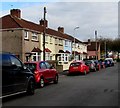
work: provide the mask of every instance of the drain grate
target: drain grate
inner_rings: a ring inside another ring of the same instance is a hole
[[[112,92],[110,93],[115,92],[120,92],[120,90],[110,89],[105,89],[102,91],[107,92]]]

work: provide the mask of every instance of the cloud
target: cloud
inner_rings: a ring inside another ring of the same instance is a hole
[[[47,9],[47,12],[46,17],[48,21],[49,27],[58,30],[56,29],[60,26],[63,26],[65,30],[65,33],[72,35],[75,34],[75,36],[81,40],[86,40],[89,38],[94,38],[94,31],[97,30],[98,32],[98,37],[101,36],[109,37],[114,38],[112,37],[117,37],[118,33],[118,3],[116,2],[53,2],[41,3],[39,2],[34,4],[29,2],[27,3],[23,3],[22,7],[21,5],[22,14],[22,18],[29,20],[33,22],[39,23],[39,21],[42,17],[43,19],[43,11],[44,5]],[[79,29],[78,29],[74,31],[75,26],[79,26]]]

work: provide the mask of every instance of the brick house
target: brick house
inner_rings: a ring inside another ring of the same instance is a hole
[[[13,53],[20,58],[23,62],[28,61],[36,61],[43,60],[43,33],[44,21],[41,19],[39,24],[34,23],[23,19],[21,17],[21,10],[17,9],[12,9],[11,11],[10,9],[10,14],[2,17],[0,20],[2,23],[2,27],[1,25],[0,31],[2,34],[2,51],[4,52],[8,52]],[[69,35],[64,33],[64,28],[62,27],[58,27],[58,30],[54,30],[48,27],[48,22],[46,19],[45,24],[46,28],[45,43],[45,55],[46,60],[58,60],[63,65],[67,63],[68,66],[67,67],[68,69],[69,63],[69,57],[71,53],[72,55],[72,51],[74,51],[73,47],[73,43],[74,39],[73,37]],[[75,48],[76,52],[80,52],[78,53],[76,53],[76,60],[77,59],[83,59],[87,53],[87,45],[77,39],[75,39],[75,43],[76,47]],[[67,46],[65,46],[66,42],[69,42]],[[81,57],[77,57],[77,55],[81,56],[79,55],[82,54]],[[81,49],[80,47],[81,45]]]
[[[101,43],[97,42],[97,46],[96,47],[96,42],[83,42],[87,44],[87,58],[92,59],[96,59],[96,55],[97,57],[98,61],[100,58],[100,44]],[[97,52],[96,50],[97,47]]]

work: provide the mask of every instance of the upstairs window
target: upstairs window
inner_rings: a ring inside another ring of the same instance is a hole
[[[38,34],[36,33],[32,33],[32,40],[37,41],[38,41]]]
[[[52,43],[52,36],[50,36],[50,43]]]
[[[28,31],[25,31],[24,34],[24,39],[28,39]]]
[[[55,39],[55,45],[59,44],[58,43],[58,39],[56,37]]]
[[[63,43],[62,39],[59,39],[59,45],[63,45]]]
[[[45,36],[45,42],[48,43],[48,36]]]
[[[65,41],[65,45],[67,48],[68,44],[68,41],[66,39]]]

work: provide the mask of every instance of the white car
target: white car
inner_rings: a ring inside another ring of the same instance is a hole
[[[115,62],[114,62],[113,58],[108,58],[104,59],[107,60],[111,61],[111,66],[114,66]]]

